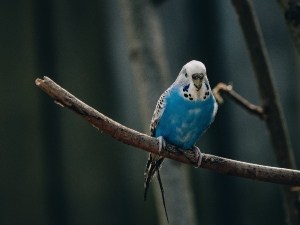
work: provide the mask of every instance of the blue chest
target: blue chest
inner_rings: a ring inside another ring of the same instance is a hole
[[[161,136],[169,143],[185,149],[189,149],[195,144],[198,139],[206,130],[213,121],[214,114],[215,100],[212,94],[205,100],[191,101],[182,97],[177,91],[173,91],[166,98],[166,104],[165,109],[160,119],[156,128],[154,136],[157,137]]]

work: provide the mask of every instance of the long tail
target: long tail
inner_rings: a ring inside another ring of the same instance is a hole
[[[158,180],[161,192],[163,203],[164,208],[167,220],[169,222],[166,206],[164,194],[164,191],[162,183],[160,176],[159,170],[164,159],[164,158],[154,154],[149,154],[149,156],[144,173],[144,200],[146,201],[150,182],[155,174],[156,172]]]

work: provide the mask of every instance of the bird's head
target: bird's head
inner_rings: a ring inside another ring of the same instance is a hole
[[[186,92],[190,92],[188,93],[194,96],[193,100],[197,95],[197,99],[200,98],[204,98],[206,92],[207,93],[210,89],[210,88],[206,73],[206,69],[205,65],[201,62],[200,61],[192,60],[183,66],[175,82],[176,85],[178,85],[183,88],[183,95],[185,91]]]
[[[195,87],[198,92],[201,88],[203,84],[207,79],[206,74],[206,70],[205,66],[202,62],[194,60],[192,60],[183,66],[182,70],[181,70],[177,79],[175,82],[181,84],[185,85],[186,84],[190,84]]]

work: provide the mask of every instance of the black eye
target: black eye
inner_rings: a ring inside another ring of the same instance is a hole
[[[185,75],[186,78],[188,76],[186,72]]]

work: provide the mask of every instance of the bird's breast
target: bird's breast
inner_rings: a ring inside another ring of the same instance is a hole
[[[185,149],[191,148],[202,134],[209,126],[213,119],[214,102],[215,102],[214,98],[209,98],[204,101],[190,101],[183,98],[178,94],[171,94],[166,101],[166,107],[164,112],[160,120],[156,129],[156,136],[163,136],[165,140],[171,144],[178,146]]]

